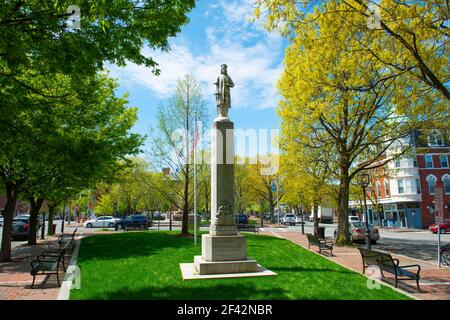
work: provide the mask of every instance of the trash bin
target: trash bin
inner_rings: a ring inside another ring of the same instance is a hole
[[[325,227],[318,227],[317,229],[318,237],[324,239],[325,237]]]
[[[57,225],[55,224],[52,225],[53,234],[56,234],[56,229]]]

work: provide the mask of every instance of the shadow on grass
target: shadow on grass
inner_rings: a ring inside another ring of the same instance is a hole
[[[193,245],[193,238],[187,238],[177,237],[178,233],[161,233],[149,231],[141,232],[130,232],[118,234],[113,234],[97,235],[85,238],[81,241],[79,261],[84,261],[93,259],[98,260],[117,260],[138,257],[148,257],[168,248],[171,248],[191,250]]]
[[[188,287],[171,286],[157,287],[148,287],[136,290],[132,290],[125,288],[111,292],[106,292],[98,294],[93,294],[82,299],[95,300],[111,299],[116,300],[151,300],[155,299],[174,300],[183,300],[187,299],[198,300],[214,300],[233,299],[246,300],[255,299],[255,293],[257,290],[260,299],[267,299],[271,300],[276,299],[289,299],[288,291],[280,288],[272,288],[262,289],[248,284],[232,285],[220,284],[213,287],[204,286]]]
[[[272,267],[269,269],[277,273],[282,272],[312,272],[316,273],[320,272],[331,273],[354,274],[353,273],[352,271],[343,269],[344,270],[339,270],[327,268],[306,268],[298,266],[294,267]]]

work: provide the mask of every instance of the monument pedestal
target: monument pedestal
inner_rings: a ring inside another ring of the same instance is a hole
[[[202,235],[202,256],[194,256],[194,266],[197,273],[201,275],[208,274],[221,274],[232,273],[255,272],[257,271],[257,265],[256,260],[248,260],[246,253],[246,241],[245,237],[241,235],[223,236],[215,236],[210,234]]]

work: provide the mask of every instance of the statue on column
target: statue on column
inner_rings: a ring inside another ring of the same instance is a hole
[[[215,97],[216,95],[217,115],[219,117],[228,117],[228,109],[231,108],[231,103],[230,88],[234,87],[234,84],[231,78],[227,73],[227,65],[222,63],[221,68],[221,73],[214,84],[216,85],[216,90]]]

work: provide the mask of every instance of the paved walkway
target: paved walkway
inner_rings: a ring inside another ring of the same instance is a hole
[[[436,264],[415,259],[393,253],[393,257],[399,259],[401,265],[419,264],[422,268],[421,273],[421,279],[419,283],[421,288],[422,293],[418,293],[415,281],[400,281],[398,287],[402,290],[418,299],[431,300],[450,300],[450,268],[441,268],[440,270]],[[360,253],[356,248],[350,247],[335,247],[333,251],[333,257],[326,253],[322,254],[327,258],[343,266],[359,273],[362,273],[362,262]],[[283,230],[283,232],[271,231],[260,231],[261,234],[287,239],[307,249],[308,245],[307,237],[298,232],[292,232]],[[387,277],[383,280],[389,284],[394,284],[394,278],[385,273]],[[317,247],[311,246],[311,251],[316,252]]]

